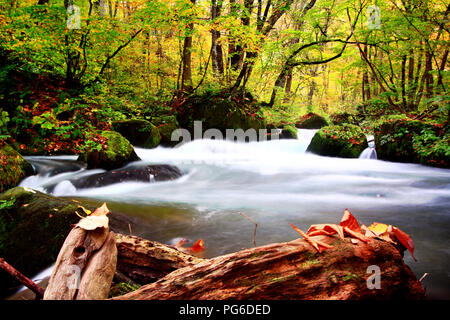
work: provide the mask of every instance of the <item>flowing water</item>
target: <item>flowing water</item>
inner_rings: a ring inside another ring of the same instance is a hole
[[[416,246],[415,255],[419,262],[414,262],[409,253],[405,252],[405,261],[419,278],[426,272],[430,274],[423,282],[430,297],[450,299],[450,273],[448,268],[450,260],[450,170],[427,167],[415,164],[395,163],[369,159],[347,159],[323,157],[304,153],[315,131],[311,130],[299,130],[299,140],[278,140],[262,142],[240,143],[218,140],[195,140],[176,148],[135,149],[144,164],[174,164],[184,172],[184,176],[174,181],[162,182],[120,183],[98,188],[76,190],[67,180],[71,178],[96,173],[100,170],[86,170],[75,162],[76,157],[31,157],[27,158],[42,174],[25,179],[21,185],[46,192],[48,186],[57,184],[52,192],[56,195],[82,198],[96,204],[106,201],[112,212],[122,213],[133,218],[132,233],[146,238],[167,243],[180,236],[194,240],[203,238],[206,245],[205,257],[212,257],[252,246],[254,225],[237,212],[240,211],[258,223],[256,238],[257,245],[293,240],[299,236],[287,223],[292,223],[306,231],[312,223],[339,223],[345,208],[349,209],[361,223],[368,225],[375,221],[395,225],[412,236]],[[60,164],[75,166],[73,172],[59,173],[56,169]]]

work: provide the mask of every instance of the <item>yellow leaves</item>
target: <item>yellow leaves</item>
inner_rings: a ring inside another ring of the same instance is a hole
[[[383,233],[387,232],[388,226],[388,225],[381,223],[374,222],[367,228],[372,231],[377,235],[383,234]]]

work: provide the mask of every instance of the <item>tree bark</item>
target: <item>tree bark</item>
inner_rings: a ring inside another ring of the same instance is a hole
[[[116,234],[116,240],[118,252],[117,270],[138,284],[148,284],[156,281],[173,271],[181,268],[197,264],[206,260],[182,252],[172,247],[153,241],[146,240],[138,237],[120,234]]]
[[[409,267],[405,265],[401,254],[392,244],[376,239],[372,239],[366,243],[360,241],[355,245],[348,239],[342,240],[336,237],[316,236],[315,239],[334,246],[319,254],[307,241],[300,239],[285,243],[279,243],[248,249],[207,260],[197,264],[176,270],[154,283],[146,285],[135,291],[112,299],[117,300],[156,300],[176,299],[197,300],[210,299],[219,300],[234,299],[239,300],[284,299],[420,299],[424,297],[424,290]],[[374,274],[367,269],[378,265],[381,285],[379,290],[370,289],[370,277]]]
[[[215,30],[211,30],[211,57],[213,72],[215,76],[223,76],[224,72],[223,55],[222,47],[217,41],[220,37],[220,31]],[[223,6],[221,1],[219,5],[216,0],[212,0],[211,9],[211,20],[213,21],[220,16],[221,7]]]
[[[182,59],[182,70],[181,91],[184,93],[192,91],[193,87],[192,80],[192,58],[191,60],[192,42],[193,41],[192,34],[194,29],[194,25],[192,22],[188,24],[186,32],[186,36],[184,40]],[[196,0],[191,0],[192,5],[195,5]]]

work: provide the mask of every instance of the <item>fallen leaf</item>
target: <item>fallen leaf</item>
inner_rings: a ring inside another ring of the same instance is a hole
[[[337,233],[341,239],[344,239],[344,234],[343,227],[335,224],[318,224],[314,225],[311,225],[306,234],[309,236],[324,235],[329,235],[329,236],[333,235]]]
[[[110,211],[107,207],[106,202],[101,206],[99,207],[92,213],[92,216],[101,216],[106,215],[111,212]]]
[[[414,251],[415,247],[413,242],[410,236],[406,233],[396,227],[392,227],[392,230],[395,236],[402,245],[409,250],[414,260],[417,261],[417,260],[414,256]]]
[[[374,222],[367,228],[376,234],[377,236],[382,234],[388,231],[388,225],[381,223]]]
[[[368,242],[369,239],[365,237],[362,233],[358,232],[357,232],[353,230],[348,227],[344,227],[344,231],[351,235],[352,237],[360,240],[364,242]]]
[[[345,209],[344,214],[341,220],[339,225],[343,227],[347,227],[351,230],[360,233],[362,233],[361,228],[357,220],[351,213],[348,209]]]
[[[99,216],[95,216],[91,215],[81,219],[76,226],[77,226],[85,230],[95,230],[93,229],[104,227],[102,228],[107,228],[109,223],[109,218],[105,215]]]
[[[198,241],[194,243],[194,244],[191,248],[192,251],[195,252],[201,251],[204,250],[205,246],[203,239],[199,239]]]
[[[304,237],[307,242],[308,242],[320,253],[324,251],[326,249],[332,248],[333,247],[329,245],[316,240],[311,239],[311,238],[300,229],[293,225],[289,223],[291,227],[303,237]]]

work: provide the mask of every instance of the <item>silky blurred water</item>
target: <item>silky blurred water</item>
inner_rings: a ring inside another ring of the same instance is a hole
[[[241,211],[258,223],[256,241],[258,245],[295,239],[299,236],[287,223],[292,223],[305,230],[313,223],[339,223],[345,208],[349,209],[361,223],[368,225],[375,221],[395,225],[412,236],[416,246],[415,255],[419,262],[414,262],[409,253],[405,252],[405,261],[419,278],[426,272],[430,274],[423,282],[430,298],[450,299],[450,275],[449,271],[450,253],[450,170],[427,167],[415,164],[394,163],[370,159],[347,159],[323,157],[304,153],[315,131],[311,130],[299,130],[299,140],[286,140],[244,143],[213,140],[195,140],[176,148],[135,149],[142,161],[136,164],[174,164],[183,171],[184,176],[174,181],[153,183],[120,183],[99,188],[77,190],[66,181],[72,178],[95,173],[100,170],[84,170],[81,165],[77,171],[49,176],[46,172],[63,162],[75,162],[75,157],[27,157],[29,161],[40,171],[41,175],[27,178],[20,184],[46,192],[49,185],[56,185],[52,192],[56,195],[82,198],[97,204],[106,201],[112,212],[122,213],[134,219],[133,234],[146,238],[167,243],[177,237],[185,237],[193,240],[203,238],[207,247],[204,256],[212,257],[252,246],[254,225],[237,212]]]

